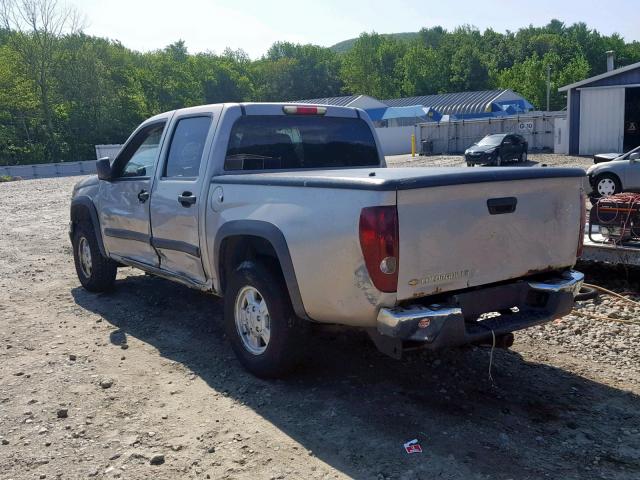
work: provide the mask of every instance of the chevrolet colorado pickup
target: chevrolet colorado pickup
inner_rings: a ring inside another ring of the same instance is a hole
[[[241,363],[256,376],[272,377],[284,374],[299,361],[312,323],[344,325],[366,329],[379,349],[395,357],[412,348],[437,349],[504,338],[514,332],[570,313],[584,275],[572,270],[581,247],[584,210],[581,169],[554,168],[457,169],[453,168],[387,168],[371,121],[363,110],[330,106],[246,103],[210,105],[183,109],[157,115],[143,122],[132,134],[116,158],[97,161],[97,176],[86,178],[73,187],[70,232],[76,269],[81,284],[90,291],[103,291],[113,287],[118,266],[126,265],[223,297],[225,330]]]

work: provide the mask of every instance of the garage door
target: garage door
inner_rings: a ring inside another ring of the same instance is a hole
[[[579,154],[584,155],[590,155],[595,153],[612,152],[621,152],[623,147],[625,100],[625,88],[585,88],[580,91],[580,137]]]

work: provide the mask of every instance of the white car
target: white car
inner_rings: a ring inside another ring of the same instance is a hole
[[[595,164],[588,169],[587,173],[592,189],[592,196],[596,198],[607,196],[619,193],[623,191],[640,192],[640,147],[639,147],[622,156],[610,161]]]

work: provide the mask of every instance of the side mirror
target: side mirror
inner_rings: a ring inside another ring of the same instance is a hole
[[[632,164],[633,163],[637,162],[640,158],[640,152],[634,152],[629,156],[629,160]]]
[[[99,180],[109,181],[113,180],[112,179],[112,171],[109,157],[105,157],[100,159],[96,163],[96,169]]]

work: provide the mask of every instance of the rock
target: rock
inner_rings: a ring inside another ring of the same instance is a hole
[[[41,427],[38,432],[40,434],[46,434],[48,431],[49,430],[45,427]]]
[[[2,445],[8,445],[10,443],[9,440],[3,438],[1,441]]]
[[[150,462],[151,465],[161,465],[165,462],[165,458],[163,454],[156,454],[151,457]]]
[[[129,348],[128,344],[124,343],[120,345],[120,348],[124,350],[128,349]]]
[[[107,389],[113,386],[113,380],[111,379],[104,379],[100,381],[100,385],[103,389]]]
[[[69,356],[69,360],[71,361],[75,361],[77,358],[75,354],[70,354]]]
[[[66,408],[61,408],[57,410],[57,418],[67,418],[68,416],[68,409]]]
[[[208,448],[207,452],[210,453],[215,453],[215,448],[216,447],[212,446]]]

